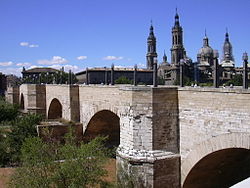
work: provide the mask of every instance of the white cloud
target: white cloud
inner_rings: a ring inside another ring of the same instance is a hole
[[[28,46],[31,48],[36,48],[40,46],[36,44],[32,44]]]
[[[111,56],[107,56],[102,59],[104,60],[122,60],[124,58],[120,56],[121,57]]]
[[[29,46],[29,43],[27,42],[22,42],[21,41],[20,46]]]
[[[87,59],[87,56],[80,56],[76,58],[79,60],[83,60]]]
[[[31,64],[32,63],[25,62],[23,63],[17,63],[16,66],[30,66]]]
[[[57,69],[61,69],[62,67],[63,66],[64,67],[64,71],[67,72],[70,70],[73,72],[75,72],[75,73],[80,71],[80,68],[78,66],[74,65],[71,65],[67,64],[65,65],[53,65],[49,66],[49,67]]]
[[[7,75],[10,74],[15,74],[13,75],[21,76],[21,74],[22,68],[8,68],[4,69],[0,69],[0,73],[1,71],[2,73]]]
[[[39,47],[39,45],[37,44],[29,44],[29,42],[22,42],[21,41],[20,46],[26,47],[35,48]]]
[[[142,63],[138,63],[137,66],[139,68],[146,68],[146,65]]]
[[[0,66],[10,66],[14,63],[11,61],[7,62],[0,62]]]
[[[65,58],[58,56],[53,56],[51,60],[45,60],[47,59],[43,60],[38,60],[37,63],[43,65],[53,65],[60,64],[64,64],[68,62]]]
[[[128,66],[118,65],[114,65],[115,68],[133,68],[133,66]]]

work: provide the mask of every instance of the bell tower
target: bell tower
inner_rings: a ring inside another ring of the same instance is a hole
[[[171,63],[175,65],[179,65],[180,59],[184,59],[186,55],[185,52],[185,50],[183,44],[183,31],[181,25],[180,27],[179,16],[176,8],[175,22],[173,27],[172,28],[172,40],[171,57]]]
[[[154,35],[154,29],[152,25],[152,23],[151,21],[150,31],[147,41],[147,53],[146,57],[147,61],[147,69],[151,69],[152,71],[153,67],[154,59],[155,58],[157,57],[156,48],[156,39]]]

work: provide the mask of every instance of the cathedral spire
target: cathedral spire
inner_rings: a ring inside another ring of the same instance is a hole
[[[229,40],[229,35],[228,30],[226,27],[225,40],[223,47],[223,53],[222,64],[221,62],[222,66],[223,67],[234,67],[235,64],[233,54],[233,49],[232,45]]]
[[[183,34],[182,27],[180,25],[179,19],[179,15],[176,7],[175,21],[174,26],[172,28],[172,40],[171,57],[171,63],[175,65],[179,65],[180,60],[185,58],[185,56],[186,56],[184,47],[183,42]]]
[[[176,27],[180,26],[179,21],[179,17],[177,9],[177,6],[176,8],[175,21],[175,26],[178,26]]]
[[[203,40],[203,47],[205,47],[209,46],[209,38],[208,40],[206,29],[205,30],[205,36]]]
[[[164,49],[163,62],[166,63],[167,61],[167,57],[165,53],[165,51]]]
[[[154,29],[152,23],[152,19],[151,22],[150,31],[147,41],[147,47],[148,45],[146,58],[147,62],[147,68],[149,69],[153,69],[154,58],[158,57],[157,56],[156,49],[156,37],[154,35]]]
[[[225,41],[225,42],[229,42],[229,36],[228,29],[226,28]]]

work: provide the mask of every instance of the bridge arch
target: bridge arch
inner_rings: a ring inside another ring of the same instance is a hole
[[[24,110],[24,97],[23,93],[21,93],[20,98],[20,103],[19,101],[20,109],[23,110]]]
[[[62,118],[62,105],[58,99],[54,98],[51,102],[49,106],[48,114],[47,118],[48,116],[48,119],[57,119]]]
[[[181,168],[182,168],[181,172],[182,182],[183,188],[196,187],[228,187],[233,185],[249,177],[250,177],[250,135],[245,133],[231,133],[229,134],[225,134],[215,137],[203,142],[195,147],[189,154],[182,162]]]
[[[119,116],[115,113],[109,110],[100,110],[93,115],[89,121],[84,132],[84,141],[89,141],[94,138],[98,136],[108,136],[108,139],[106,143],[106,146],[110,148],[117,147],[119,146],[120,142],[120,120]]]

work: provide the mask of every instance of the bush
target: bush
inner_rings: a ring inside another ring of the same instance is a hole
[[[45,143],[39,137],[26,138],[21,150],[22,153],[21,158],[22,166],[16,170],[10,181],[10,187],[40,188],[55,187],[93,187],[99,184],[106,185],[101,178],[108,173],[104,169],[104,165],[107,159],[108,153],[104,146],[104,138],[97,138],[86,144],[81,143],[77,146],[74,141],[73,137],[69,136],[65,145],[56,145],[52,143]]]
[[[229,86],[232,84],[234,86],[242,86],[243,82],[243,78],[242,75],[235,75],[233,78],[225,83],[228,87]]]
[[[3,100],[3,98],[0,98],[0,122],[2,123],[4,121],[9,121],[13,120],[17,117],[18,113],[18,105],[13,105]]]
[[[115,79],[115,84],[132,84],[132,80],[130,80],[126,77],[124,76],[119,77],[116,81]]]

